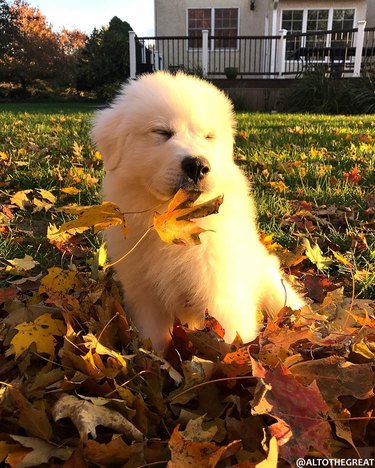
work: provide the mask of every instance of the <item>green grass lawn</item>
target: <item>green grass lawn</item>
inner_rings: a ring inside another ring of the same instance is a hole
[[[249,176],[258,205],[260,229],[267,234],[274,234],[273,241],[295,252],[305,236],[318,245],[323,253],[334,261],[324,273],[329,280],[343,283],[349,296],[354,283],[356,294],[362,297],[374,297],[374,197],[374,188],[375,121],[373,116],[344,117],[274,114],[239,114],[235,155]],[[91,104],[14,104],[0,105],[0,202],[2,206],[0,213],[0,278],[2,285],[15,278],[5,270],[8,260],[29,255],[39,262],[32,275],[51,267],[75,263],[83,269],[101,243],[96,236],[85,236],[76,248],[62,253],[46,239],[48,223],[61,224],[65,217],[54,208],[71,203],[85,205],[98,203],[102,173],[101,161],[89,138],[90,120],[95,107]],[[298,265],[288,265],[299,275],[309,272],[319,273],[311,262],[306,260]],[[25,206],[20,208],[12,197],[24,189]],[[49,190],[57,200],[49,201],[40,189]]]
[[[100,237],[92,233],[48,240],[47,234],[69,218],[57,208],[69,204],[90,205],[99,203],[103,161],[88,137],[93,107],[58,104],[3,107],[0,116],[0,368],[3,396],[0,400],[0,433],[9,434],[0,444],[3,462],[29,464],[30,457],[41,465],[61,466],[68,457],[73,464],[141,466],[165,465],[169,459],[194,461],[211,465],[223,455],[227,463],[257,463],[265,459],[265,434],[277,434],[280,458],[291,462],[304,455],[344,458],[367,457],[375,427],[368,410],[372,403],[374,348],[373,304],[366,298],[374,298],[374,218],[375,204],[374,181],[375,121],[370,117],[343,117],[267,114],[239,114],[235,158],[249,177],[259,210],[259,224],[265,246],[278,255],[291,280],[294,275],[315,304],[293,312],[284,307],[276,318],[258,314],[260,334],[251,345],[243,344],[239,334],[231,345],[222,342],[223,331],[212,318],[204,331],[175,326],[172,345],[164,360],[148,351],[152,344],[129,325],[119,289],[111,275],[98,269]],[[361,420],[360,430],[348,420]],[[274,443],[268,460],[276,458]]]

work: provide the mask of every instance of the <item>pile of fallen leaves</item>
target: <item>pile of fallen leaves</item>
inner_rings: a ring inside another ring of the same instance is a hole
[[[204,330],[190,330],[187,324],[176,323],[172,332],[172,342],[165,357],[154,354],[151,343],[141,339],[126,315],[118,286],[98,258],[96,268],[79,271],[72,265],[68,270],[53,266],[46,274],[31,276],[32,258],[9,262],[9,271],[24,271],[24,275],[0,291],[1,317],[0,340],[0,378],[2,382],[0,405],[0,459],[12,467],[47,466],[81,467],[90,466],[114,466],[225,467],[276,466],[278,459],[293,465],[297,459],[307,457],[374,458],[375,425],[374,420],[375,307],[369,300],[343,297],[343,289],[318,277],[313,286],[315,304],[298,311],[284,308],[276,319],[262,318],[260,336],[253,343],[243,343],[239,334],[233,343],[225,343],[225,331],[215,319],[207,314]],[[155,216],[154,227],[166,242],[198,244],[201,230],[190,219],[216,212],[223,198],[219,197],[204,205],[193,205],[180,198],[172,200],[167,213]],[[122,216],[116,207],[105,203],[99,207],[70,207],[64,211],[80,217],[59,228],[50,225],[49,236],[57,247],[92,226],[99,230],[117,223],[127,230]],[[269,239],[263,239],[268,248],[291,260],[290,268],[308,260],[320,270],[331,260],[306,239],[301,252],[289,253]]]

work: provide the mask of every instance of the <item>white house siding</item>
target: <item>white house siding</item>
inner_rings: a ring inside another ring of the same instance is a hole
[[[268,35],[274,32],[278,33],[281,25],[281,13],[282,9],[300,9],[353,8],[357,11],[355,21],[367,19],[367,26],[375,26],[375,0],[279,0],[277,8],[277,19],[276,24],[272,25],[273,17],[272,13],[273,9],[274,0],[255,0],[255,10],[250,10],[250,0],[217,0],[213,1],[205,0],[155,0],[155,26],[156,36],[182,36],[187,35],[187,8],[239,8],[239,35]]]
[[[375,0],[368,0],[368,4],[367,9],[368,7],[367,16],[367,26],[370,27],[375,27]]]
[[[239,8],[239,35],[262,35],[269,34],[271,31],[265,31],[266,19],[272,12],[273,0],[255,0],[255,10],[250,10],[250,0],[217,0],[213,1],[201,0],[155,0],[155,26],[156,36],[182,36],[187,35],[187,8]]]

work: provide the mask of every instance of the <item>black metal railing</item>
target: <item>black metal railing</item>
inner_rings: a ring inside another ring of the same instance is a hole
[[[244,78],[249,77],[291,77],[296,76],[318,65],[324,66],[327,72],[336,77],[353,76],[356,58],[357,68],[367,72],[375,69],[375,28],[365,28],[363,39],[362,54],[356,55],[359,30],[355,29],[323,31],[290,34],[286,32],[275,36],[238,36],[232,37],[210,36],[206,37],[207,48],[203,51],[204,41],[200,38],[193,38],[185,36],[136,37],[136,74],[157,70],[168,70],[172,72],[179,70],[211,78],[230,77]]]
[[[305,70],[321,65],[325,67],[328,73],[340,77],[345,73],[349,73],[353,71],[354,66],[355,48],[354,46],[358,29],[352,29],[350,30],[334,31],[334,30],[315,32],[292,34],[286,36],[286,45],[285,64],[284,75],[294,75],[302,73]]]
[[[265,75],[271,76],[277,74],[277,67],[276,65],[278,53],[278,45],[280,36],[239,36],[235,37],[229,37],[225,40],[230,40],[237,47],[227,48],[211,48],[209,53],[208,66],[208,76],[215,77],[219,77],[225,75],[230,76],[234,73],[241,77]],[[209,43],[215,44],[219,38],[215,36],[209,36]]]
[[[186,36],[166,36],[164,37],[141,37],[137,38],[137,43],[139,48],[150,51],[149,65],[151,64],[154,70],[167,70],[172,71],[182,70],[200,75],[202,71],[202,54],[201,49],[189,47],[189,38]],[[137,74],[138,72],[138,60],[137,62]]]

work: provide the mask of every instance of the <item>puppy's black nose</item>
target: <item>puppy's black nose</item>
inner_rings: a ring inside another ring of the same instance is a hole
[[[210,171],[210,167],[209,163],[206,158],[201,156],[197,157],[187,156],[181,161],[181,167],[185,174],[196,183],[204,178]]]

